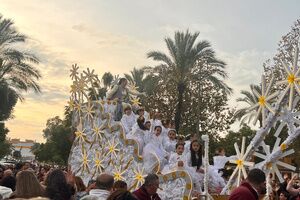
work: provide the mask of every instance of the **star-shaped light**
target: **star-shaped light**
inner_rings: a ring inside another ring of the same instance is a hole
[[[294,153],[294,151],[295,150],[291,149],[287,151],[284,149],[281,150],[285,151],[276,162],[266,162],[267,158],[270,158],[271,154],[275,152],[278,148],[282,148],[285,146],[283,145],[279,145],[281,139],[279,138],[278,137],[274,145],[272,152],[270,152],[270,147],[263,142],[262,141],[262,146],[265,153],[265,155],[261,153],[257,152],[254,153],[254,155],[262,159],[263,159],[263,161],[259,163],[256,164],[257,167],[263,167],[268,170],[275,173],[278,178],[280,182],[283,182],[284,180],[278,168],[278,166],[280,166],[293,171],[297,168],[293,166],[283,162],[279,160]]]
[[[102,134],[103,134],[105,133],[101,132],[102,128],[96,123],[94,123],[92,130],[93,131],[92,136],[94,137],[95,141],[101,141],[102,139]]]
[[[272,77],[270,82],[267,88],[266,87],[266,82],[264,74],[262,77],[261,84],[261,94],[254,88],[252,88],[252,90],[255,96],[257,97],[258,101],[258,102],[249,108],[248,111],[251,111],[257,108],[258,107],[257,113],[255,119],[254,118],[254,123],[255,125],[260,115],[262,115],[262,124],[264,127],[265,123],[266,115],[266,111],[268,110],[273,113],[275,112],[269,103],[269,101],[273,100],[274,98],[278,96],[278,92],[272,93],[274,94],[269,94],[270,92],[271,87],[273,84],[274,78]]]
[[[72,65],[72,69],[70,70],[71,74],[70,75],[71,79],[77,80],[78,78],[78,73],[79,65],[78,67],[75,63],[75,65]]]
[[[83,147],[82,152],[83,150],[82,155],[82,171],[88,171],[89,173],[89,168],[88,164],[90,161],[87,156],[86,151]]]
[[[108,142],[108,156],[110,154],[111,155],[115,155],[113,156],[117,157],[117,152],[118,152],[121,150],[116,148],[118,145],[118,143],[115,143],[114,138],[111,143],[109,139]]]
[[[140,102],[140,98],[136,97],[133,97],[131,100],[133,106],[137,106],[138,107],[141,103]]]
[[[104,168],[103,163],[103,159],[100,159],[100,153],[98,152],[97,151],[96,156],[94,159],[95,167],[95,173],[102,173],[102,172]]]
[[[74,100],[71,98],[69,98],[71,99],[67,102],[70,109],[73,110],[74,110],[75,106],[76,105]]]
[[[229,160],[229,162],[237,165],[237,166],[234,171],[230,178],[231,179],[235,177],[237,174],[237,185],[240,185],[240,183],[242,176],[245,178],[247,177],[247,175],[246,171],[245,166],[251,167],[254,166],[254,162],[252,162],[246,161],[247,154],[246,156],[245,151],[245,137],[243,137],[242,142],[242,144],[241,151],[240,151],[238,146],[236,142],[234,145],[237,156],[237,159],[233,160]],[[229,180],[228,183],[232,181],[230,180]]]
[[[144,174],[144,169],[143,167],[140,171],[140,168],[138,164],[137,169],[134,169],[134,179],[136,182],[136,188],[141,186],[144,182],[144,177],[145,179],[146,174]]]
[[[83,111],[83,107],[81,103],[79,102],[75,102],[74,109],[77,114],[78,112],[79,117],[80,115]]]
[[[135,83],[129,81],[127,85],[127,88],[132,92],[137,93],[138,91],[138,87],[139,89],[138,85],[137,87]]]
[[[288,66],[285,62],[281,60],[281,62],[287,75],[286,76],[286,80],[279,81],[277,84],[280,85],[286,85],[286,87],[282,93],[281,98],[280,96],[279,103],[284,98],[288,91],[289,91],[289,101],[288,106],[289,110],[292,110],[292,106],[294,97],[294,91],[295,89],[300,96],[300,85],[299,87],[300,76],[299,78],[300,69],[297,65],[298,59],[298,47],[297,45],[292,66]]]
[[[85,76],[86,80],[92,83],[99,81],[98,80],[97,75],[94,74],[94,70],[95,72],[94,68],[91,72],[89,68],[87,68],[87,71],[83,71],[83,72]]]
[[[86,142],[87,140],[86,136],[87,138],[87,136],[85,132],[85,129],[81,127],[83,126],[81,124],[77,127],[77,131],[75,131],[75,142],[82,143]]]
[[[123,174],[127,171],[125,170],[122,171],[122,166],[118,167],[120,168],[115,167],[115,169],[113,173],[115,181],[116,180],[121,180],[125,181],[125,177],[124,179]]]
[[[82,74],[78,81],[75,82],[76,87],[77,91],[81,93],[85,96],[87,97],[86,92],[87,88],[87,84],[84,76]]]
[[[95,113],[94,109],[94,105],[89,101],[88,102],[84,108],[86,109],[84,109],[85,113],[84,118],[88,119],[86,120],[93,119],[93,114]]]
[[[72,96],[76,96],[75,95],[77,91],[77,88],[75,80],[72,85],[69,87],[71,87],[70,92]]]

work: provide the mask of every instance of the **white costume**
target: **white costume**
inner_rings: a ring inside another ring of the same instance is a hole
[[[144,158],[148,156],[150,154],[155,154],[159,160],[160,161],[160,165],[161,169],[163,168],[166,163],[167,165],[168,160],[169,159],[167,159],[169,155],[168,152],[167,153],[163,147],[162,142],[163,139],[162,136],[156,136],[155,134],[151,133],[150,140],[148,144],[144,147],[143,152],[143,156]]]
[[[191,142],[192,141],[189,140],[185,141],[184,150],[184,151],[186,155],[189,151],[190,153],[190,148]]]
[[[226,185],[224,180],[219,173],[215,170],[214,166],[210,165],[208,167],[209,182],[209,186],[212,188],[222,188]],[[190,151],[186,154],[186,158],[188,166],[192,166],[191,155]],[[192,167],[196,170],[196,166]],[[197,155],[196,153],[196,157],[198,157]],[[202,169],[202,166],[201,167]]]
[[[150,137],[149,134],[150,134],[149,131],[145,130],[142,130],[138,125],[134,130],[130,132],[127,136],[128,139],[134,139],[138,142],[139,148],[139,154],[142,154],[143,150],[144,147],[147,142],[148,144],[149,138]]]
[[[170,153],[173,152],[175,152],[177,141],[175,140],[171,140],[168,138],[163,138],[163,145],[165,150]]]
[[[132,111],[130,115],[124,114],[121,120],[121,122],[124,128],[126,135],[130,133],[132,131],[132,127],[133,127],[135,123],[136,125],[136,117],[134,113]]]
[[[154,132],[154,128],[157,126],[163,127],[161,121],[162,120],[155,119],[151,119],[150,122],[151,122],[151,126],[150,131],[153,132]]]
[[[236,159],[236,156],[232,156],[228,157],[219,155],[217,156],[215,156],[213,157],[214,167],[217,171],[224,168],[225,164],[230,160]]]
[[[161,134],[164,138],[168,138],[168,131],[171,129],[167,128],[164,128],[166,127],[162,126],[162,130]]]

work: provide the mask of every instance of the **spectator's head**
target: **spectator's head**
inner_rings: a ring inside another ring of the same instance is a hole
[[[111,194],[107,199],[108,200],[137,200],[129,191],[125,190],[117,190],[112,193]]]
[[[23,167],[24,164],[22,163],[16,163],[15,168],[16,171],[20,171]]]
[[[16,184],[15,197],[20,198],[30,198],[35,197],[44,196],[44,191],[40,184],[39,183],[36,177],[32,172],[28,171],[22,171],[18,173],[16,177]]]
[[[72,193],[71,189],[67,183],[65,175],[63,171],[59,169],[52,170],[54,171],[49,170],[46,180],[46,196],[50,198],[51,199],[70,199],[72,195]]]
[[[15,177],[11,176],[7,176],[5,177],[1,180],[1,184],[0,185],[6,187],[10,188],[13,192],[15,190],[16,182],[16,181]]]
[[[13,174],[12,170],[10,169],[8,169],[4,171],[3,176],[3,177],[12,176]]]
[[[85,185],[84,185],[83,181],[79,176],[75,176],[75,181],[76,187],[78,192],[85,191],[86,189]]]
[[[97,177],[96,182],[96,187],[99,189],[110,191],[111,191],[114,183],[114,179],[113,176],[112,176],[108,174],[102,173],[104,174],[101,174]]]
[[[0,180],[1,180],[4,174],[4,170],[0,165]]]
[[[31,164],[28,162],[24,162],[22,168],[22,170],[29,170],[27,169],[31,168]]]
[[[254,187],[259,194],[265,194],[266,192],[266,178],[265,174],[262,170],[255,168],[251,170],[250,170],[247,177],[247,181]]]
[[[148,194],[153,195],[157,193],[157,189],[159,188],[159,177],[155,174],[149,174],[147,175],[149,176],[145,177],[145,181],[144,185],[146,190]]]
[[[279,196],[279,200],[285,200],[289,199],[289,195],[290,196],[288,192],[284,191],[281,191]]]
[[[115,182],[113,186],[113,190],[115,191],[116,190],[121,190],[119,189],[127,190],[127,183],[125,181],[119,180]]]

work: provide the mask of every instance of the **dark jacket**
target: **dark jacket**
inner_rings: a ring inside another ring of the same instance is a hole
[[[231,194],[230,195],[229,200],[258,200],[259,198],[257,193],[253,188],[248,182],[243,182],[240,186],[233,190]]]
[[[157,193],[151,196],[152,195],[148,194],[144,185],[142,185],[139,189],[133,192],[133,195],[139,200],[161,200],[161,199],[158,195]]]

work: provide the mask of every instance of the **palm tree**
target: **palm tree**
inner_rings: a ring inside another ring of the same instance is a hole
[[[235,118],[239,120],[241,124],[248,123],[255,119],[256,115],[256,111],[255,110],[249,111],[250,106],[251,107],[258,102],[258,98],[256,96],[253,92],[254,88],[258,93],[261,93],[261,88],[259,85],[255,85],[251,84],[250,87],[251,91],[242,90],[241,93],[242,94],[245,96],[236,100],[239,102],[244,102],[249,105],[248,106],[237,110],[236,111],[234,115]],[[260,123],[260,127],[262,127],[262,122],[261,115],[258,119]]]
[[[18,99],[22,101],[24,99],[21,93],[23,91],[27,91],[32,89],[36,92],[40,92],[40,87],[37,82],[37,81],[41,76],[39,71],[30,64],[38,64],[39,60],[32,54],[18,49],[15,44],[23,43],[26,42],[27,37],[17,31],[13,25],[13,21],[9,19],[5,19],[0,14],[0,85],[4,85],[8,86],[10,91],[12,91],[17,95]]]
[[[112,74],[109,72],[105,72],[102,77],[103,84],[105,88],[109,88],[110,87],[112,83],[114,78]]]
[[[145,80],[146,77],[145,68],[137,69],[134,67],[132,71],[130,71],[130,74],[124,74],[125,78],[132,83],[133,83],[138,87],[138,91],[141,92],[145,91],[144,90]]]
[[[184,93],[186,92],[188,84],[193,78],[193,76],[196,65],[200,63],[200,61],[206,63],[213,63],[222,66],[224,62],[221,62],[215,58],[215,53],[211,47],[210,43],[207,41],[203,41],[195,42],[199,35],[199,32],[191,34],[187,29],[186,33],[177,31],[175,34],[174,41],[170,38],[166,38],[165,41],[168,49],[169,55],[159,51],[152,51],[147,54],[147,57],[160,62],[160,65],[156,67],[160,73],[163,73],[163,77],[165,81],[169,81],[174,83],[176,87],[177,93],[177,103],[175,115],[175,122],[176,130],[178,131],[180,127],[181,117],[183,110],[183,101]],[[212,79],[216,84],[220,82],[216,79]]]

